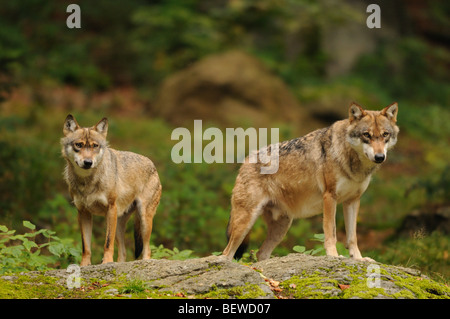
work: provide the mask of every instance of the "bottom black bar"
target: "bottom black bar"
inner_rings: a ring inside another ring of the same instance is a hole
[[[148,317],[161,316],[168,318],[203,318],[244,317],[273,318],[280,315],[306,315],[306,312],[314,311],[321,316],[328,314],[334,316],[352,313],[356,314],[360,311],[365,313],[382,309],[387,312],[394,308],[379,308],[400,305],[403,318],[408,313],[412,315],[416,312],[430,306],[437,311],[439,307],[448,307],[448,300],[321,300],[289,300],[259,299],[251,300],[181,299],[117,300],[119,299],[97,300],[33,300],[0,300],[0,306],[3,312],[19,310],[22,317],[29,311],[31,315],[36,313],[37,309],[58,309],[67,314],[75,314],[82,309],[82,312],[90,318],[98,315],[104,317],[110,315],[114,318],[119,314],[129,316],[139,313],[148,315]]]

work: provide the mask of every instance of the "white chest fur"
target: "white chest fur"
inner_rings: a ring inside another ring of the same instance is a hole
[[[91,207],[96,206],[102,206],[106,208],[108,207],[108,200],[106,194],[103,192],[95,192],[93,193],[85,196],[79,195],[75,195],[74,198],[74,202],[75,206],[79,209],[85,209],[90,210]]]
[[[339,203],[362,195],[367,188],[370,182],[371,176],[369,175],[365,180],[361,182],[357,182],[347,178],[343,176],[339,177],[336,183],[336,192],[337,200]]]

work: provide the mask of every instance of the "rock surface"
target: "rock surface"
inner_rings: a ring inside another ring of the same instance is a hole
[[[276,257],[249,265],[229,261],[219,255],[182,261],[170,260],[152,260],[89,266],[80,268],[81,281],[79,287],[68,289],[68,280],[73,280],[75,275],[64,270],[55,270],[23,273],[18,275],[0,277],[0,298],[152,298],[172,298],[176,297],[195,298],[381,298],[450,298],[450,288],[427,278],[417,270],[380,264],[357,261],[352,259],[324,256],[318,257],[301,254],[291,254],[284,257]],[[25,291],[33,295],[28,296]]]

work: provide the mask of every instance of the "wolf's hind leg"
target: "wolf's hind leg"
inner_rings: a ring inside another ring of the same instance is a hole
[[[233,259],[238,249],[241,245],[248,234],[256,219],[257,218],[253,218],[252,214],[242,209],[238,210],[233,208],[227,230],[228,243],[222,254],[223,255],[228,257],[228,259]],[[239,255],[235,257],[240,257]]]
[[[261,214],[264,206],[267,202],[267,200],[262,201],[251,210],[247,208],[241,207],[233,207],[231,213],[230,219],[227,231],[228,238],[228,245],[224,250],[222,254],[230,259],[234,257],[239,247],[247,236],[249,232],[256,220]]]
[[[264,260],[269,258],[273,250],[282,240],[290,227],[292,223],[292,218],[285,214],[274,215],[270,209],[266,209],[263,214],[263,218],[266,223],[268,228],[267,232],[267,236],[260,249],[257,254],[258,261]]]
[[[137,206],[137,212],[135,220],[135,228],[134,232],[135,240],[135,258],[137,259],[142,252],[142,259],[150,259],[151,256],[150,239],[152,231],[153,222],[153,218],[156,212],[157,207],[158,207],[161,195],[161,185],[156,190],[153,195],[149,200],[145,201],[139,202]]]
[[[118,257],[117,261],[120,262],[125,262],[126,260],[126,254],[125,237],[126,225],[128,220],[131,215],[132,211],[127,211],[120,217],[118,219],[116,231],[116,238],[118,249]]]

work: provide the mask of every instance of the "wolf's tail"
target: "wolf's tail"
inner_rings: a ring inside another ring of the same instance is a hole
[[[243,255],[246,251],[249,245],[250,233],[250,231],[246,236],[243,241],[240,245],[236,251],[236,252],[234,255],[234,259],[239,260],[237,259],[241,259]],[[227,237],[227,241],[229,241],[231,235],[230,231],[230,220],[228,223],[227,230],[227,234],[226,232]]]

